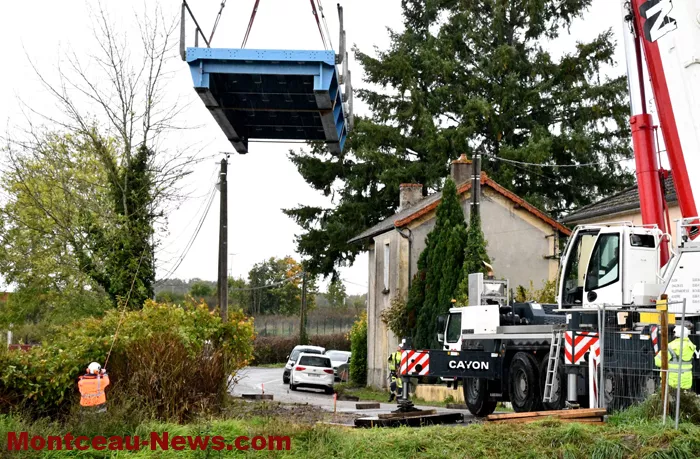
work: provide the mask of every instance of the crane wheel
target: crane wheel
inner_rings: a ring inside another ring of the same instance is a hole
[[[488,381],[483,378],[465,378],[463,381],[463,393],[466,404],[471,414],[478,417],[483,417],[493,413],[498,402],[490,399],[488,389]]]
[[[528,412],[541,410],[542,405],[542,389],[540,388],[539,365],[535,359],[531,354],[523,352],[517,352],[512,360],[509,371],[509,381],[508,385],[510,401],[515,412]]]

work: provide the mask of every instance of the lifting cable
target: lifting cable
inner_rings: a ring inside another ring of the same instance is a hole
[[[244,38],[241,48],[245,48],[249,36],[257,13],[260,1],[261,0],[256,0],[253,9],[246,32]]]
[[[315,5],[314,0],[310,0],[311,5],[313,14],[315,18],[325,49],[328,49],[328,46],[326,42],[326,39],[323,33],[319,16]]]
[[[210,45],[212,41],[214,34],[219,22],[224,8],[226,3],[226,0],[222,0],[221,6],[217,16],[210,36],[209,43]]]
[[[258,11],[260,0],[256,0],[251,14],[246,32],[242,43],[241,48],[245,48],[256,16]],[[314,0],[310,0],[313,15],[314,15],[325,49],[328,49],[328,44],[322,28],[321,21]],[[329,30],[323,13],[323,9],[319,0],[319,6],[324,23],[327,31]],[[221,8],[222,10],[225,3],[225,0],[223,0]],[[217,18],[217,23],[222,11],[220,9],[219,15]],[[328,41],[330,41],[330,35],[329,33]]]

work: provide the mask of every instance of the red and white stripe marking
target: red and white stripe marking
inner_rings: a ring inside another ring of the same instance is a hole
[[[658,354],[659,350],[658,328],[657,326],[652,326],[651,329],[651,337],[655,355]]]
[[[583,361],[586,353],[590,351],[594,352],[596,360],[598,358],[600,353],[597,333],[593,332],[576,332],[574,337],[574,331],[567,331],[565,334],[565,360],[567,364],[578,364]]]
[[[400,375],[417,375],[419,376],[428,375],[429,369],[429,351],[418,351],[410,350],[408,351],[403,351],[401,359],[400,370]],[[421,365],[420,371],[415,370],[417,365]]]

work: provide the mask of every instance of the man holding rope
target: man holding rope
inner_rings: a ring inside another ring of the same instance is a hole
[[[78,386],[81,396],[80,404],[88,410],[94,411],[99,413],[106,412],[106,402],[105,389],[110,383],[109,377],[99,363],[93,362],[87,367],[86,374],[79,377]]]

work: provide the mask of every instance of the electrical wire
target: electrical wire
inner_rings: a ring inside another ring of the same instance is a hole
[[[532,163],[513,160],[495,156],[484,154],[482,156],[489,159],[501,161],[513,164],[517,164],[526,166],[543,167],[584,167],[617,163],[624,161],[630,160],[631,159],[625,158],[617,160],[597,162],[584,163],[578,164],[550,164]]]
[[[341,278],[342,281],[353,285],[361,287],[368,288],[368,286],[366,285],[361,284],[353,282],[343,278]]]
[[[296,275],[274,284],[270,284],[262,286],[246,288],[229,289],[230,292],[237,291],[252,291],[259,290],[276,287],[284,284],[300,277],[305,273],[301,272]]]
[[[209,200],[207,204],[206,209],[201,218],[193,234],[185,248],[183,252],[176,262],[175,266],[155,284],[158,285],[171,276],[179,267],[186,257],[188,253],[196,239],[211,208],[216,192],[216,187],[213,187]]]

